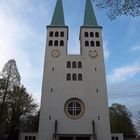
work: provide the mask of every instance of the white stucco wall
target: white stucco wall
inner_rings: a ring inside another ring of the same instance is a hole
[[[53,138],[55,123],[56,119],[58,123],[58,129],[57,134],[92,134],[92,122],[94,119],[95,125],[95,131],[98,140],[111,140],[110,128],[109,119],[108,109],[107,94],[105,74],[104,60],[102,43],[101,28],[81,28],[80,38],[81,46],[81,55],[67,55],[67,28],[53,28],[48,27],[48,35],[50,31],[64,31],[65,35],[64,39],[65,45],[62,47],[58,46],[58,47],[51,46],[50,48],[48,45],[48,40],[59,40],[63,39],[59,37],[57,38],[55,37],[51,38],[47,36],[47,40],[45,61],[44,70],[43,82],[41,104],[41,109],[39,131],[39,140],[52,140]],[[77,120],[73,120],[67,117],[64,111],[64,105],[67,100],[74,97],[80,99],[84,102],[85,106],[85,112],[84,116]],[[66,73],[82,73],[83,77],[83,81],[66,81]],[[99,40],[102,46],[98,47],[85,47],[85,40],[95,40],[93,41]],[[66,68],[67,61],[75,62],[82,61],[82,69],[76,68]],[[85,31],[90,32],[99,32],[100,36],[99,38],[87,38],[85,39],[84,35]],[[57,48],[62,54],[57,58],[53,58],[51,55],[52,50]],[[95,59],[91,58],[88,54],[90,50],[97,50],[99,54]],[[97,88],[99,92],[97,94]],[[51,93],[51,89],[53,90]]]
[[[27,140],[34,140],[33,137],[35,137],[35,140],[38,140],[38,133],[21,133],[19,139],[20,140],[25,140],[25,137],[28,137]],[[31,137],[30,139],[28,138]]]
[[[111,136],[114,137],[114,140],[118,140],[116,139],[117,137],[118,139],[119,140],[124,140],[124,137],[122,133],[111,133]]]

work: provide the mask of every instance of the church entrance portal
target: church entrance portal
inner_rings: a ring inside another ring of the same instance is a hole
[[[96,139],[91,139],[91,136],[59,136],[57,140],[94,140]]]

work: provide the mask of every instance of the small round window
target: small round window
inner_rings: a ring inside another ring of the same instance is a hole
[[[85,108],[84,104],[80,99],[76,98],[73,98],[69,100],[65,103],[64,109],[67,116],[72,119],[78,119],[83,116],[84,112],[85,112]]]

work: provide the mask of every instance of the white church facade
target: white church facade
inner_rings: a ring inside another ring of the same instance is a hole
[[[51,23],[47,28],[47,36],[44,66],[43,83],[42,89],[41,106],[40,114],[39,131],[36,137],[39,140],[111,140],[110,124],[108,107],[108,103],[106,83],[105,70],[103,50],[102,31],[102,27],[98,25],[94,12],[91,0],[86,0],[83,26],[80,27],[79,37],[80,45],[80,55],[70,55],[67,53],[68,41],[68,34],[69,36],[68,28],[65,24],[63,7],[62,0],[57,0],[57,1],[53,16]],[[114,138],[117,140],[123,136],[118,136],[114,134]]]
[[[111,140],[110,126],[108,109],[107,94],[105,72],[102,38],[102,27],[98,26],[92,5],[91,0],[86,0],[84,23],[80,30],[80,55],[67,55],[68,39],[68,26],[65,25],[63,9],[62,0],[57,0],[55,9],[51,24],[47,28],[47,38],[45,60],[44,68],[43,83],[41,103],[40,122],[39,129],[38,140],[54,140],[52,139],[62,140]]]

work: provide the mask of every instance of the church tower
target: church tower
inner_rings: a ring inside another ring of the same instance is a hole
[[[57,0],[55,9],[51,23],[47,28],[47,36],[45,57],[43,81],[42,92],[41,104],[40,119],[38,140],[111,140],[110,126],[108,109],[107,94],[104,61],[103,50],[101,26],[98,26],[97,22],[92,5],[91,0],[84,0],[86,1],[84,18],[84,22],[80,29],[80,55],[67,55],[68,33],[68,28],[65,24],[63,8],[62,0]]]

